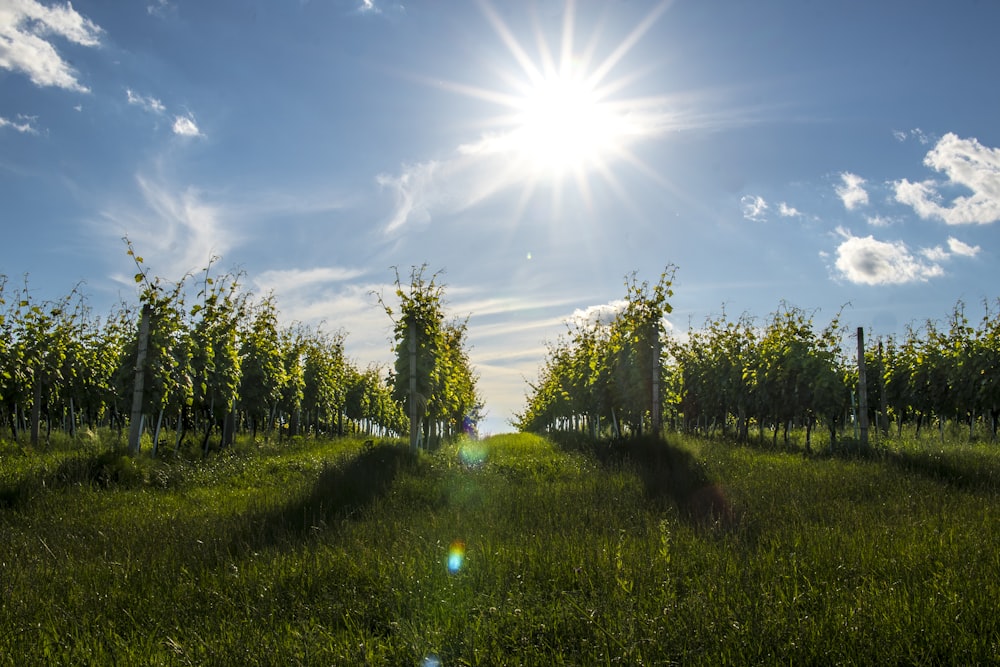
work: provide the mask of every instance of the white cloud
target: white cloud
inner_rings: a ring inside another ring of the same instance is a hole
[[[948,242],[949,249],[952,254],[962,256],[973,257],[977,255],[981,250],[980,246],[971,246],[953,237],[949,237]]]
[[[62,37],[78,45],[92,47],[99,45],[100,27],[75,11],[71,5],[46,7],[35,0],[5,0],[0,6],[0,68],[25,73],[35,85],[42,87],[51,86],[82,92],[90,91],[77,80],[75,70],[59,54],[48,38],[52,36]]]
[[[164,113],[165,107],[161,101],[151,96],[143,96],[136,93],[130,89],[126,89],[127,100],[130,105],[138,106],[149,112],[158,113]]]
[[[395,200],[394,211],[385,228],[385,233],[393,233],[409,223],[427,223],[433,215],[459,213],[487,199],[500,191],[525,182],[526,174],[521,165],[508,154],[484,148],[481,142],[473,146],[460,146],[450,158],[405,165],[399,175],[380,174],[375,178],[379,186],[392,192]]]
[[[766,212],[769,208],[767,203],[762,197],[753,195],[745,195],[740,200],[743,217],[749,220],[760,222],[766,219]]]
[[[779,215],[783,217],[799,217],[802,215],[800,211],[784,202],[779,203]]]
[[[374,0],[362,0],[361,4],[358,8],[358,13],[381,13],[381,11],[375,4]]]
[[[610,324],[627,307],[627,301],[621,299],[605,304],[590,306],[584,309],[576,309],[568,319],[569,322],[578,326],[585,327],[595,324]]]
[[[285,292],[317,285],[336,283],[352,280],[364,274],[361,270],[336,267],[319,267],[311,269],[271,270],[261,273],[252,280],[258,288],[265,291]]]
[[[867,205],[869,201],[868,193],[863,187],[866,182],[864,178],[849,172],[842,172],[841,177],[843,185],[836,188],[836,192],[841,199],[845,207],[849,210],[853,210],[859,206]]]
[[[931,140],[930,137],[919,128],[914,128],[908,132],[906,131],[894,130],[893,135],[898,141],[903,142],[911,138],[915,139],[920,143],[924,145],[929,144]]]
[[[173,125],[173,131],[176,135],[193,137],[202,136],[200,130],[195,122],[193,116],[189,115],[186,116],[176,115]]]
[[[869,225],[877,227],[886,227],[891,225],[894,221],[893,219],[880,214],[876,214],[871,216],[867,216],[866,219]]]
[[[915,183],[903,179],[895,183],[895,197],[898,202],[911,206],[921,218],[937,218],[950,225],[967,224],[989,224],[1000,220],[1000,149],[985,147],[975,139],[963,139],[952,133],[947,133],[924,158],[925,165],[948,176],[945,184],[932,180]],[[948,205],[943,203],[944,199],[940,189],[946,186],[959,186],[972,191],[971,195],[955,197]]]
[[[0,128],[9,127],[18,132],[29,134],[39,134],[34,125],[37,118],[33,116],[26,116],[18,114],[18,121],[12,121],[0,116]]]
[[[921,249],[920,254],[928,260],[935,263],[938,263],[949,259],[950,253],[940,246],[934,246],[936,247]]]
[[[229,208],[221,204],[208,202],[202,192],[194,187],[178,188],[160,181],[155,181],[138,174],[136,180],[141,200],[140,205],[111,205],[103,211],[104,220],[111,223],[110,229],[105,225],[104,233],[118,237],[127,235],[133,242],[139,254],[150,259],[150,267],[154,274],[170,280],[178,280],[188,272],[201,270],[214,255],[222,257],[241,240],[233,229],[226,229]]]
[[[944,274],[944,270],[933,260],[922,261],[914,256],[903,242],[887,242],[876,240],[872,236],[862,237],[855,237],[842,228],[838,228],[837,232],[845,239],[837,248],[835,266],[840,275],[854,283],[871,285],[903,284],[924,281]]]
[[[947,242],[948,248],[946,249],[941,246],[937,246],[921,250],[921,254],[929,260],[933,262],[939,262],[948,260],[955,256],[970,257],[975,257],[982,249],[978,246],[971,246],[953,237],[949,237]]]
[[[392,191],[395,199],[395,208],[393,216],[386,226],[386,232],[391,233],[403,226],[412,218],[422,222],[429,220],[430,216],[428,209],[436,204],[440,190],[435,178],[436,174],[441,169],[441,164],[435,161],[431,161],[412,165],[404,166],[402,173],[397,177],[382,173],[375,178],[381,187]]]
[[[152,16],[155,16],[159,18],[163,18],[170,12],[176,9],[176,6],[165,0],[155,0],[151,4],[147,5],[147,13]]]

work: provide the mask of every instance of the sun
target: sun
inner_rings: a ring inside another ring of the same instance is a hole
[[[498,167],[490,187],[497,189],[520,183],[523,188],[522,204],[541,186],[551,186],[554,200],[561,199],[563,181],[575,182],[580,195],[588,202],[592,193],[591,180],[595,174],[624,198],[624,190],[616,174],[617,163],[624,160],[647,172],[651,172],[632,151],[637,141],[663,132],[663,97],[631,97],[624,94],[637,75],[619,72],[622,61],[666,9],[668,2],[660,2],[604,56],[598,57],[601,26],[580,46],[576,33],[576,2],[567,0],[563,7],[561,32],[551,39],[535,17],[534,40],[520,40],[487,0],[479,4],[512,58],[512,62],[496,63],[499,87],[452,85],[453,90],[502,106],[503,111],[489,119],[480,141],[462,146],[463,153],[480,159],[493,158]]]
[[[677,95],[649,94],[645,74],[653,69],[647,60],[640,69],[629,69],[624,60],[669,6],[669,0],[656,3],[624,37],[609,40],[605,15],[592,25],[590,35],[578,40],[576,1],[564,0],[560,27],[551,26],[530,9],[527,14],[512,11],[524,33],[516,34],[488,0],[478,1],[481,9],[506,51],[499,59],[490,58],[474,68],[477,84],[435,79],[430,84],[487,103],[482,116],[470,118],[480,131],[476,139],[459,144],[454,162],[446,165],[454,181],[463,185],[456,199],[465,207],[514,189],[521,189],[511,220],[520,221],[540,193],[551,194],[552,220],[563,220],[569,210],[593,209],[608,195],[631,207],[628,184],[635,170],[672,190],[672,186],[639,157],[644,145],[682,127],[686,118]],[[531,25],[519,23],[526,18]]]
[[[601,91],[580,72],[565,67],[562,71],[550,72],[534,81],[515,102],[509,138],[512,150],[536,175],[547,174],[558,177],[571,172],[576,173],[602,167],[611,156],[622,151],[627,137],[627,119],[616,112],[613,104],[602,98]]]

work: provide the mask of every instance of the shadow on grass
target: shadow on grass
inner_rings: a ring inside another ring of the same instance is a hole
[[[420,458],[406,446],[394,445],[379,445],[367,447],[354,457],[326,464],[309,493],[281,506],[247,514],[245,527],[234,536],[234,542],[241,547],[257,548],[276,545],[321,530],[330,524],[351,517],[388,493],[400,471],[416,469]]]
[[[887,463],[905,472],[928,479],[958,490],[993,493],[1000,492],[1000,466],[997,459],[986,457],[979,453],[955,449],[948,451],[896,451],[880,448],[858,446],[850,449],[838,450],[828,456],[849,460],[863,460]]]
[[[697,527],[716,527],[731,529],[736,527],[737,517],[723,487],[712,480],[704,466],[689,452],[673,445],[661,438],[647,436],[609,441],[593,441],[585,437],[578,437],[573,434],[556,434],[552,438],[562,449],[585,452],[607,468],[624,466],[634,471],[643,482],[645,493],[649,501],[671,503],[677,507],[682,519]]]
[[[157,463],[147,458],[135,458],[130,456],[127,448],[114,448],[102,452],[72,456],[62,461],[53,469],[40,469],[0,489],[0,508],[21,506],[30,502],[31,498],[45,490],[56,490],[80,486],[104,488],[136,488],[156,482],[161,486],[165,484],[166,475],[158,474]]]

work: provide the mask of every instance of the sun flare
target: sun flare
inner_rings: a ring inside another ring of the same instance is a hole
[[[658,3],[637,25],[602,57],[598,57],[603,27],[599,22],[589,40],[578,40],[576,2],[566,0],[563,10],[561,31],[557,37],[548,32],[534,16],[534,40],[519,38],[487,0],[480,3],[494,30],[512,56],[513,63],[497,65],[500,87],[452,86],[461,93],[500,105],[506,111],[490,120],[479,141],[462,146],[463,154],[495,157],[500,165],[491,187],[498,188],[518,183],[524,185],[523,203],[538,186],[550,185],[557,200],[564,181],[574,181],[584,201],[589,201],[592,193],[591,177],[595,175],[624,198],[614,165],[623,160],[645,172],[651,172],[632,151],[637,141],[663,131],[663,97],[630,97],[626,93],[638,81],[634,73],[616,73],[623,60],[666,8],[667,2]]]
[[[667,8],[670,0],[663,0],[651,8],[629,32],[616,41],[607,28],[606,18],[586,16],[591,34],[579,39],[575,0],[563,2],[561,28],[556,28],[530,10],[526,17],[505,7],[500,11],[487,0],[479,0],[483,12],[508,54],[475,70],[478,75],[490,74],[475,84],[435,80],[433,84],[498,107],[475,121],[482,128],[477,139],[458,145],[453,177],[464,184],[462,197],[469,203],[485,200],[500,192],[520,187],[521,191],[512,219],[519,221],[541,192],[551,195],[552,219],[559,220],[573,207],[591,208],[600,197],[615,196],[627,206],[631,198],[624,183],[631,169],[661,183],[663,179],[641,159],[639,147],[679,126],[675,97],[649,93],[644,68],[634,70],[625,59]],[[514,17],[516,32],[500,14],[505,12]]]
[[[545,76],[533,84],[518,102],[509,136],[514,149],[534,172],[543,171],[558,175],[571,171],[577,172],[599,166],[607,161],[611,153],[622,150],[622,142],[625,137],[625,119],[616,114],[612,106],[601,98],[599,91],[582,76],[564,72]]]

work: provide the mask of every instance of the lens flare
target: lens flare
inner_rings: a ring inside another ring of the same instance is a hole
[[[459,572],[464,564],[465,556],[465,543],[460,540],[456,540],[451,543],[449,549],[447,565],[450,573],[455,574]]]
[[[459,446],[458,454],[461,462],[464,466],[471,468],[478,468],[485,462],[487,455],[487,447],[482,441],[467,439]]]

